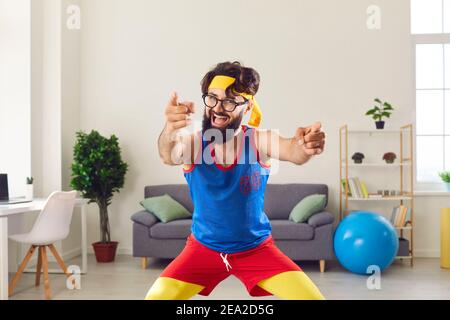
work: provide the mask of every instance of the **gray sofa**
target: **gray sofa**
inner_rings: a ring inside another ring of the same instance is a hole
[[[310,260],[319,261],[320,271],[325,272],[325,261],[334,258],[333,251],[333,227],[334,215],[326,211],[315,214],[305,223],[295,223],[288,220],[290,212],[297,203],[306,196],[317,193],[326,195],[328,200],[328,186],[323,184],[268,184],[265,195],[265,211],[271,222],[272,228],[272,235],[278,247],[293,260]],[[148,266],[148,257],[163,258],[174,258],[181,252],[184,247],[191,228],[191,219],[176,220],[168,223],[162,223],[152,214],[144,209],[134,214],[131,218],[133,222],[133,257],[141,257],[141,264],[144,269]],[[193,213],[193,206],[187,185],[165,185],[145,186],[144,198],[167,194],[185,206],[189,211]]]

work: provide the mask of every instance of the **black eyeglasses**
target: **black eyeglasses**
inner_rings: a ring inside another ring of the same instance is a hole
[[[244,98],[246,100],[243,102],[236,102],[235,100],[227,98],[225,99],[219,99],[215,96],[210,94],[203,94],[203,100],[206,107],[210,108],[214,108],[218,103],[220,101],[224,110],[228,112],[232,112],[239,106],[245,105],[248,101],[248,100]]]

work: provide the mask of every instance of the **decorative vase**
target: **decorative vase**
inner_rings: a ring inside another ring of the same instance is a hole
[[[25,191],[25,199],[29,200],[33,200],[34,194],[34,185],[32,184],[26,184]]]
[[[97,242],[92,244],[95,254],[97,262],[101,263],[105,263],[112,262],[115,260],[116,251],[118,244],[118,242],[113,242],[105,243]]]
[[[397,157],[395,153],[391,152],[388,152],[383,155],[382,159],[386,161],[386,163],[390,164],[394,163],[394,162]]]
[[[450,192],[450,182],[446,182],[445,184],[446,188],[446,191]]]
[[[353,159],[355,164],[360,164],[362,163],[364,158],[364,154],[359,152],[357,152],[353,154],[352,159],[352,161]]]
[[[383,121],[376,121],[375,124],[376,124],[376,128],[379,129],[384,129],[385,122]]]

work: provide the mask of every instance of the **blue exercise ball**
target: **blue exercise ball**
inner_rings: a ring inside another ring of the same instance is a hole
[[[375,213],[362,211],[358,211],[349,214],[339,225],[334,236],[334,248],[336,256],[341,264],[349,271],[359,274],[373,273],[373,269],[368,271],[368,266],[378,266],[382,271],[392,263],[397,253],[399,244],[397,233],[391,223],[381,215]]]

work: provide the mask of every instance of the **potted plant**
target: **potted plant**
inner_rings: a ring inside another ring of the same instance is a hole
[[[387,102],[383,102],[378,98],[377,98],[373,100],[375,101],[377,105],[376,105],[371,109],[366,112],[366,115],[370,115],[377,122],[375,122],[377,130],[378,129],[384,129],[384,126],[385,122],[381,120],[385,117],[390,118],[391,112],[393,110],[394,110],[391,104]]]
[[[450,192],[450,171],[442,171],[444,172],[440,172],[439,175],[446,186],[446,190]]]
[[[352,156],[352,160],[353,159],[355,163],[360,164],[364,158],[365,157],[363,153],[357,152]]]
[[[34,178],[32,177],[27,177],[26,179],[26,183],[25,198],[28,200],[33,200],[34,194],[34,185],[33,187]]]
[[[392,152],[389,152],[384,154],[382,159],[386,161],[388,164],[392,164],[396,158],[396,154]]]
[[[88,203],[95,203],[99,206],[100,226],[100,231],[101,237],[100,242],[93,243],[96,258],[98,262],[110,262],[114,260],[118,242],[111,241],[108,207],[111,203],[112,197],[114,192],[119,192],[119,189],[123,187],[125,176],[128,166],[121,158],[121,151],[118,143],[118,139],[114,134],[108,139],[102,136],[97,131],[93,130],[88,134],[80,131],[76,133],[77,139],[74,149],[74,159],[72,165],[72,174],[71,187],[81,192],[83,198],[89,199]]]

